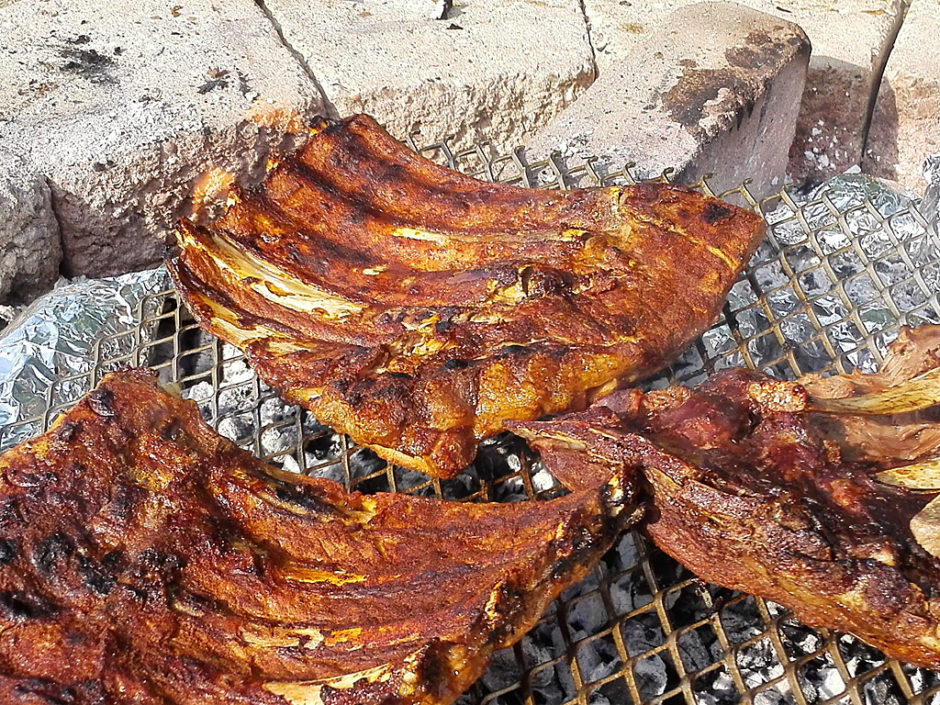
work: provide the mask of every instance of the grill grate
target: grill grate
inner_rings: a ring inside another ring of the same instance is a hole
[[[594,573],[555,602],[536,627],[514,647],[497,653],[490,669],[460,701],[464,704],[580,705],[775,703],[940,703],[940,675],[890,660],[849,636],[805,627],[774,603],[702,583],[632,531],[611,550]],[[720,195],[731,202],[761,210],[770,225],[767,238],[732,291],[722,317],[668,371],[648,384],[697,383],[713,370],[745,364],[784,378],[808,372],[874,370],[900,324],[940,323],[940,241],[913,204],[850,178],[841,191],[828,190],[800,205],[785,192],[756,203],[745,185]],[[50,388],[44,414],[18,422],[42,429],[110,370],[126,365],[151,365],[199,404],[208,422],[253,453],[287,469],[330,477],[360,491],[397,491],[464,501],[516,501],[561,491],[520,440],[506,435],[485,442],[476,464],[455,480],[439,480],[389,465],[316,422],[307,412],[282,403],[247,367],[239,351],[204,334],[169,290],[149,296],[141,306],[137,327],[97,342],[90,373],[56,381]],[[630,168],[603,174],[594,159],[570,169],[552,160],[526,163],[522,155],[491,155],[484,146],[456,153],[445,143],[422,148],[410,145],[432,159],[483,179],[560,188],[632,182]],[[706,180],[696,186],[710,193]]]

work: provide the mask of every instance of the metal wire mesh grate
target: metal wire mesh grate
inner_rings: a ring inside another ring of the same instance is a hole
[[[497,653],[490,669],[461,700],[465,703],[548,705],[577,702],[582,705],[774,703],[940,703],[940,675],[891,660],[851,637],[801,625],[774,603],[702,583],[632,531],[613,548],[590,577],[566,592],[515,647]],[[650,386],[697,382],[716,369],[745,364],[785,378],[804,373],[875,369],[900,324],[940,323],[940,242],[913,204],[865,186],[821,193],[800,205],[784,192],[757,204],[744,185],[719,196],[762,211],[770,225],[767,239],[731,293],[722,318]],[[169,290],[144,299],[135,328],[97,342],[90,372],[53,382],[42,414],[17,423],[40,432],[108,371],[126,365],[150,365],[200,405],[207,422],[252,452],[286,469],[333,478],[358,491],[397,491],[464,501],[517,501],[561,491],[520,440],[506,435],[484,443],[476,463],[455,480],[438,480],[390,465],[315,421],[308,412],[282,403],[247,367],[239,351],[202,333]],[[629,167],[602,174],[593,160],[569,169],[552,160],[526,163],[522,155],[490,155],[484,146],[456,153],[445,143],[418,149],[428,157],[483,179],[560,188],[632,182]],[[696,186],[710,192],[707,181]]]

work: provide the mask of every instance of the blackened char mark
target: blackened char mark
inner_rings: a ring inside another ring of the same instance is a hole
[[[96,389],[89,395],[88,399],[90,408],[98,415],[102,417],[113,417],[115,413],[113,393],[105,389]]]
[[[0,591],[0,615],[11,621],[21,621],[51,617],[59,613],[56,605],[37,593],[22,591]]]
[[[16,702],[34,704],[41,703],[45,705],[105,705],[110,702],[106,697],[104,687],[100,680],[95,679],[77,684],[64,685],[56,681],[44,678],[29,678],[20,680],[14,691],[18,698]]]
[[[710,201],[705,207],[703,213],[703,219],[708,225],[713,225],[722,219],[727,217],[731,214],[731,210],[723,204],[715,201]]]
[[[312,487],[301,485],[296,485],[282,484],[276,488],[275,493],[278,500],[318,514],[335,514],[335,509],[314,492]]]
[[[74,545],[72,541],[67,535],[57,532],[38,542],[33,551],[33,563],[44,575],[50,575],[59,563],[74,553]]]
[[[78,571],[82,578],[83,584],[92,591],[100,595],[107,595],[114,588],[116,581],[116,577],[106,570],[104,566],[97,563],[91,559],[85,556],[79,556],[78,561]]]
[[[1,567],[13,561],[16,557],[18,552],[17,547],[17,543],[11,539],[0,539],[0,567]]]
[[[55,437],[59,440],[66,443],[73,440],[81,428],[81,422],[70,422],[68,423],[64,423],[55,430]]]

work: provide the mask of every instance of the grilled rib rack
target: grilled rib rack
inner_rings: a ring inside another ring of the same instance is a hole
[[[849,636],[804,626],[774,603],[702,583],[634,532],[629,532],[588,579],[567,591],[515,647],[498,652],[490,669],[461,700],[461,704],[544,705],[708,704],[940,703],[940,674],[885,659],[880,653]],[[876,369],[886,346],[902,324],[940,323],[940,239],[913,203],[861,177],[846,177],[800,204],[784,192],[756,203],[745,185],[718,196],[760,210],[769,221],[768,237],[731,293],[722,318],[651,386],[698,382],[714,370],[744,364],[786,379],[805,373]],[[457,479],[439,480],[392,466],[319,424],[306,411],[285,404],[248,369],[238,350],[202,333],[170,290],[149,295],[141,304],[134,327],[96,342],[91,373],[54,380],[43,413],[0,432],[41,431],[109,371],[126,365],[150,365],[198,403],[210,424],[260,457],[291,470],[330,477],[360,491],[399,491],[463,501],[518,501],[562,491],[520,440],[506,435],[485,442],[476,463]],[[630,167],[602,174],[595,159],[569,169],[554,159],[526,164],[520,154],[493,156],[482,146],[455,153],[446,142],[421,148],[411,146],[431,158],[480,178],[524,185],[565,188],[632,182]],[[706,179],[695,186],[711,193]]]

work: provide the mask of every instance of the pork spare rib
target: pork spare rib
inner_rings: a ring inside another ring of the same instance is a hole
[[[787,607],[805,623],[850,632],[895,658],[940,670],[940,343],[940,325],[901,330],[880,373],[803,378],[786,383],[743,369],[721,371],[694,389],[678,387],[644,393],[636,390],[615,392],[586,411],[548,421],[514,424],[514,430],[531,440],[555,475],[570,488],[588,486],[617,467],[642,475],[651,506],[644,528],[655,544],[709,582],[769,598]]]
[[[339,483],[276,471],[220,436],[202,421],[196,404],[163,393],[149,372],[114,372],[44,434],[0,456],[0,702],[5,704],[152,705],[377,705],[450,703],[483,672],[493,651],[519,639],[560,591],[586,575],[619,533],[632,492],[616,473],[593,489],[546,501],[505,504],[461,503],[403,495],[347,493]]]
[[[185,220],[176,231],[180,251],[167,262],[182,298],[204,329],[241,348],[261,378],[288,400],[309,408],[318,419],[399,465],[439,476],[453,476],[474,459],[478,441],[499,432],[505,419],[529,419],[585,406],[593,398],[662,368],[717,317],[730,288],[765,232],[759,215],[685,188],[656,183],[559,191],[486,183],[436,165],[391,138],[370,117],[358,116],[341,121],[320,123],[297,154],[273,162],[259,190],[233,194],[226,212],[204,227]]]

